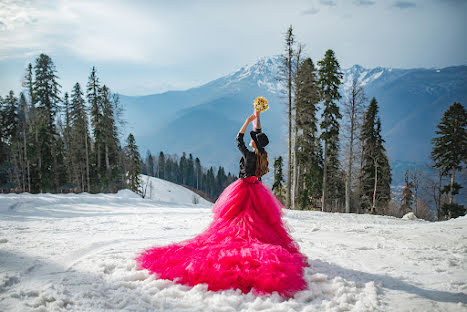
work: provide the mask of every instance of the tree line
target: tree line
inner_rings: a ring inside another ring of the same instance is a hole
[[[133,164],[138,161],[137,147],[131,134],[128,137],[126,145],[122,146],[119,137],[120,126],[124,123],[121,117],[122,110],[117,94],[111,92],[108,86],[100,82],[95,67],[91,69],[87,84],[84,89],[77,81],[69,92],[62,93],[62,87],[58,81],[57,71],[51,58],[45,54],[39,54],[33,66],[30,62],[26,68],[21,92],[18,96],[12,91],[4,97],[0,97],[0,187],[33,193],[46,192],[58,192],[68,190],[92,192],[115,192],[119,189],[128,187],[132,176],[136,176],[138,168]]]
[[[379,214],[390,198],[391,171],[381,132],[381,123],[378,113],[379,107],[376,99],[372,98],[369,105],[365,105],[366,99],[362,85],[357,80],[353,81],[342,112],[337,104],[343,96],[340,92],[343,76],[339,63],[333,50],[327,50],[323,58],[316,63],[309,57],[303,56],[304,44],[296,43],[291,25],[285,35],[285,52],[282,56],[282,61],[279,80],[283,81],[287,95],[289,135],[286,179],[281,175],[283,159],[279,157],[274,160],[274,170],[275,174],[273,188],[276,195],[285,202],[285,206],[295,209],[304,209],[318,207],[323,211],[344,211],[349,212],[366,211]],[[322,111],[319,122],[318,113]]]
[[[382,128],[378,101],[374,96],[368,101],[362,84],[355,78],[351,83],[344,100],[340,90],[342,85],[343,75],[338,61],[333,50],[328,49],[322,59],[315,63],[311,58],[303,56],[304,44],[296,43],[292,25],[285,34],[285,49],[281,57],[280,80],[283,84],[287,101],[288,129],[288,156],[285,176],[282,170],[284,159],[280,156],[274,159],[274,181],[272,189],[276,195],[288,208],[295,209],[319,208],[323,211],[350,212],[388,214],[390,209],[392,174],[381,131]],[[466,161],[466,145],[465,126],[467,118],[463,106],[459,103],[455,103],[445,114],[436,134],[441,135],[433,140],[432,167],[438,168],[440,177],[451,175],[451,181],[446,187],[439,187],[439,194],[447,194],[447,206],[438,201],[436,208],[438,219],[444,216],[458,215],[463,208],[453,202],[453,197],[462,187],[454,181],[456,170],[461,170]],[[401,209],[407,212],[411,210],[413,182],[406,178],[405,196],[403,192]]]
[[[192,187],[205,193],[211,200],[216,200],[223,190],[231,183],[238,178],[230,173],[226,174],[224,169],[221,165],[215,170],[212,166],[206,169],[202,166],[199,158],[195,157],[190,153],[187,158],[185,151],[180,158],[177,154],[170,155],[165,154],[161,151],[157,157],[148,151],[142,167],[142,173],[151,176]]]

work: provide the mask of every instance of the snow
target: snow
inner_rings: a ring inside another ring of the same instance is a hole
[[[403,219],[414,220],[418,220],[418,219],[413,212],[408,212],[410,213],[406,213],[402,218]]]
[[[466,263],[467,247],[467,217],[434,223],[424,221],[381,216],[285,210],[284,220],[312,264],[304,273],[309,289],[297,293],[293,299],[284,300],[276,294],[258,297],[232,289],[218,292],[208,291],[205,284],[190,287],[163,280],[135,268],[134,256],[145,248],[180,241],[194,236],[208,226],[212,219],[212,204],[192,204],[189,191],[169,182],[154,178],[151,199],[144,199],[127,189],[114,194],[0,194],[0,311],[251,311],[467,311]]]
[[[230,88],[231,84],[237,83],[242,80],[249,79],[256,83],[257,86],[264,89],[273,94],[277,94],[285,90],[284,86],[277,79],[280,71],[281,57],[278,55],[270,57],[260,57],[253,63],[244,65],[239,69],[225,76],[224,88],[228,87]]]
[[[172,202],[189,204],[193,203],[193,197],[196,197],[200,205],[209,205],[213,203],[211,203],[190,190],[184,187],[165,180],[145,175],[140,175],[140,180],[142,185],[142,189],[146,189],[146,198],[166,202]],[[132,192],[127,190],[125,191]]]

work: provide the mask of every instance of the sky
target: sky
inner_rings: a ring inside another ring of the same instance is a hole
[[[28,63],[33,63],[40,53],[48,54],[55,63],[62,91],[70,91],[75,82],[86,84],[92,65],[96,67],[100,80],[114,92],[130,95],[144,95],[196,87],[234,71],[244,65],[253,63],[260,57],[277,55],[283,52],[285,31],[292,24],[296,41],[305,45],[304,53],[316,61],[322,58],[326,49],[333,49],[342,68],[348,68],[355,64],[370,68],[379,66],[396,68],[441,67],[467,64],[467,0],[418,0],[400,1],[365,0],[251,1],[202,1],[140,1],[136,0],[90,1],[85,0],[75,1],[53,0],[43,1],[13,0],[0,0],[0,96],[10,91],[21,92],[21,81]]]

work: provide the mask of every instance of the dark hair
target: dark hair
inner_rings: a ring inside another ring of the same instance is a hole
[[[261,153],[258,149],[254,149],[256,150],[256,158],[257,156],[256,163],[255,176],[260,177],[261,177],[269,172],[269,170],[268,153],[263,149]]]

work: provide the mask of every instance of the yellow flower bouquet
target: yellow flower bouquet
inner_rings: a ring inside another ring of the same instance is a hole
[[[255,110],[262,112],[266,111],[269,107],[268,101],[266,98],[259,96],[254,101],[253,105]]]

